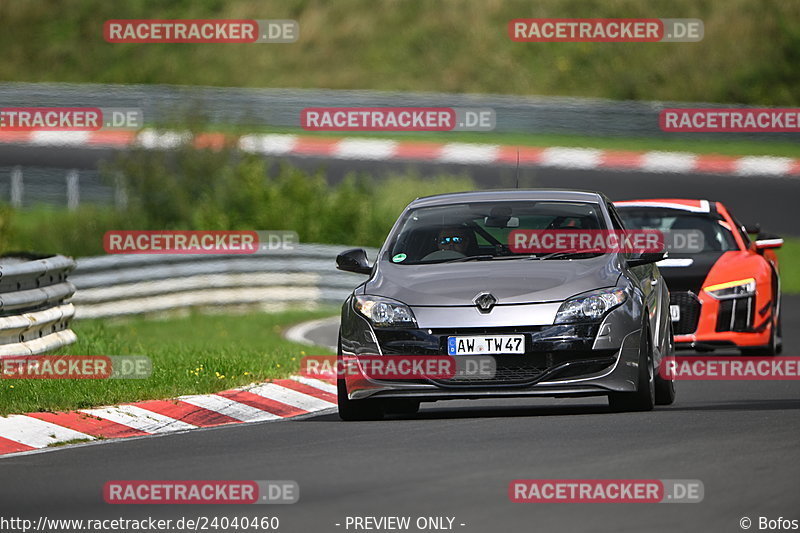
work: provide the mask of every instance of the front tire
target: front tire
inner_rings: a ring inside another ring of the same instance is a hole
[[[373,399],[352,400],[348,398],[346,390],[345,380],[341,378],[337,380],[337,391],[338,413],[341,420],[346,421],[358,421],[381,420],[384,415],[380,403]]]
[[[658,371],[656,372],[655,379],[655,405],[670,405],[674,403],[676,394],[675,393],[675,389],[674,380],[663,378]],[[669,346],[667,352],[667,356],[674,356],[674,338],[671,320],[669,323]]]
[[[783,348],[781,318],[781,299],[778,287],[777,277],[773,277],[773,285],[774,289],[773,298],[775,303],[773,307],[773,320],[770,326],[770,342],[765,346],[749,348],[741,348],[742,355],[756,357],[772,357],[780,354]]]
[[[780,316],[778,320],[773,322],[770,326],[770,342],[765,346],[749,348],[742,348],[741,352],[743,356],[758,357],[772,357],[778,354],[782,351],[782,343],[779,337],[780,325]]]
[[[616,412],[630,412],[649,411],[654,408],[656,392],[654,364],[652,351],[652,341],[650,337],[649,325],[646,321],[642,329],[639,353],[637,388],[636,392],[616,392],[609,394],[608,399],[611,409]]]

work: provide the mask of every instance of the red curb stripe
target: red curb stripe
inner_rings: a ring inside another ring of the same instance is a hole
[[[239,420],[220,413],[184,402],[175,402],[164,400],[154,400],[132,404],[138,407],[184,422],[201,427],[208,427],[234,423],[242,423]]]
[[[27,416],[51,423],[90,435],[95,436],[101,436],[107,438],[117,438],[147,435],[148,434],[139,430],[111,421],[103,419],[99,419],[87,414],[78,412],[66,412],[52,413],[42,412],[40,413],[28,413]]]
[[[447,143],[408,141],[397,141],[395,153],[380,160],[398,160],[437,161]],[[360,139],[355,137],[322,138],[306,136],[296,138],[294,148],[282,155],[315,156],[325,156],[334,157],[342,142],[349,139]],[[620,169],[640,169],[648,151],[629,151],[601,150],[598,164],[591,168]],[[701,173],[735,173],[743,156],[705,156],[697,154],[697,159],[691,171]],[[131,131],[100,131],[89,133],[85,141],[77,145],[113,146],[120,147],[133,144],[136,139],[136,133]],[[226,145],[228,137],[225,133],[209,132],[200,134],[195,139],[195,147],[218,149]],[[519,147],[519,164],[535,165],[541,163],[542,157],[547,148],[535,147]],[[0,130],[0,143],[11,143],[30,144],[33,139],[33,132]],[[493,163],[516,164],[518,147],[505,145],[499,147],[498,153]],[[800,175],[800,159],[793,159],[788,170],[782,174],[791,176]]]
[[[340,142],[341,142],[341,139],[320,138],[306,137],[298,137],[290,154],[312,155],[332,155]]]
[[[53,413],[49,412],[29,413],[24,415],[92,436],[113,439],[149,435],[149,433],[115,422],[77,411]],[[128,404],[199,427],[206,427],[242,423],[240,420],[208,409],[195,406],[183,401],[169,400],[152,400]],[[244,390],[229,390],[217,393],[217,395],[284,418],[289,418],[310,413],[309,411]],[[278,386],[335,404],[337,403],[336,395],[288,378],[272,382]],[[0,455],[33,450],[37,448],[0,436]]]
[[[537,164],[541,162],[545,148],[531,147],[501,146],[499,152],[496,162],[516,164],[517,160],[517,155],[519,152],[519,161],[521,165],[530,164]]]
[[[296,381],[289,379],[285,379],[281,380],[278,380],[273,383],[283,387],[330,402],[337,405],[337,397],[336,395]]]
[[[287,418],[309,413],[308,411],[277,401],[269,399],[259,395],[245,391],[231,390],[218,393],[218,395],[282,417]]]
[[[126,146],[131,144],[135,141],[136,133],[132,131],[105,131],[103,132],[95,132],[89,135],[86,144],[92,145],[111,146]]]
[[[730,173],[735,171],[739,158],[730,156],[716,155],[701,155],[696,158],[694,166],[695,170],[700,172],[723,173]]]
[[[205,148],[217,150],[224,148],[226,144],[230,144],[227,135],[220,133],[199,133],[194,140],[194,146],[197,148]]]
[[[633,168],[639,168],[643,165],[644,152],[628,151],[610,151],[602,151],[600,156],[599,167],[610,168],[624,168],[628,169]]]
[[[437,159],[440,155],[444,145],[443,143],[425,142],[399,142],[395,148],[393,159],[429,160]]]
[[[0,437],[0,455],[17,452],[33,450],[36,448],[8,439]]]

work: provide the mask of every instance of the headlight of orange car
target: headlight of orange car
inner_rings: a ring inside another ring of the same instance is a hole
[[[707,286],[703,289],[711,296],[720,300],[750,296],[755,293],[756,283],[754,277],[745,279]]]

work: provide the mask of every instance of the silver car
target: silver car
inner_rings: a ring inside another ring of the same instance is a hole
[[[546,253],[522,253],[511,245],[512,236],[526,231],[539,234],[562,230],[625,231],[611,202],[601,193],[559,190],[518,189],[446,194],[416,199],[403,211],[371,266],[363,249],[348,250],[337,256],[337,269],[368,275],[342,306],[338,359],[344,366],[356,361],[356,370],[338,374],[338,411],[343,420],[377,419],[387,414],[416,414],[422,401],[543,396],[558,397],[607,396],[613,411],[651,410],[655,404],[671,404],[675,397],[674,383],[658,374],[660,360],[674,353],[668,290],[654,262],[664,259],[664,252],[632,253],[622,250],[568,250]],[[358,361],[392,356],[446,358],[480,357],[491,362],[488,374],[459,373],[449,377],[417,375],[407,380],[366,372]]]

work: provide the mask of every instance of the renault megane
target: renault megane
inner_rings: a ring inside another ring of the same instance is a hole
[[[651,410],[655,404],[671,404],[675,396],[674,384],[657,373],[661,359],[674,353],[669,293],[655,263],[664,258],[664,252],[631,252],[621,249],[564,249],[559,251],[523,253],[514,247],[514,234],[545,235],[562,231],[626,232],[611,201],[594,191],[509,190],[445,194],[414,200],[400,216],[371,266],[363,249],[348,250],[337,257],[337,268],[369,276],[343,303],[339,336],[339,362],[350,365],[366,357],[482,357],[491,359],[492,376],[417,376],[413,379],[378,378],[366,371],[346,372],[337,379],[339,414],[343,420],[376,419],[387,413],[414,414],[424,401],[540,396],[576,397],[606,395],[613,410]]]

